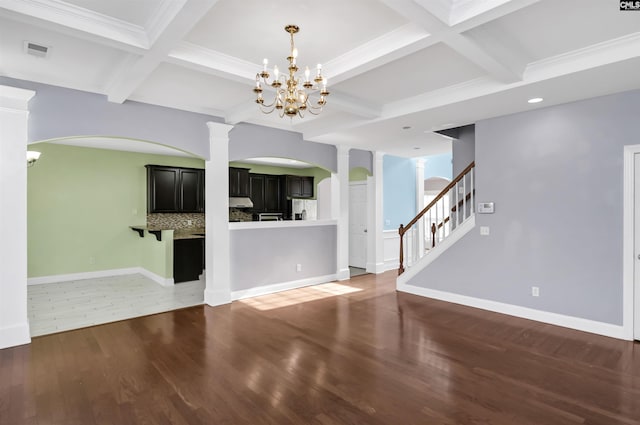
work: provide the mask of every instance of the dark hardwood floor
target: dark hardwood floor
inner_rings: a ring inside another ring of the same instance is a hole
[[[94,424],[319,424],[407,425],[412,424],[503,424],[514,425],[597,424],[640,424],[640,345],[394,292],[395,271],[378,276],[364,275],[342,283],[292,291],[214,308],[202,306],[37,338],[29,345],[0,351],[0,425],[37,424],[89,425]]]

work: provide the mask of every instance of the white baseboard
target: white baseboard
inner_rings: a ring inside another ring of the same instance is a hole
[[[213,307],[217,306],[231,303],[232,299],[227,291],[217,291],[213,290],[205,289],[204,294],[204,303],[208,305]]]
[[[367,263],[366,266],[366,270],[368,273],[379,274],[389,270],[391,269],[387,267],[386,261],[383,263]]]
[[[396,271],[399,267],[399,259],[397,258],[393,258],[395,259],[391,259],[385,260],[385,261],[382,268],[383,268],[382,272],[396,269]]]
[[[22,345],[31,343],[31,341],[28,322],[15,325],[0,328],[0,349]]]
[[[350,270],[349,268],[345,268],[347,269],[338,270],[336,274],[335,275],[333,280],[336,280],[341,281],[350,279]]]
[[[333,274],[331,275],[327,275],[314,277],[292,281],[257,287],[244,290],[232,291],[231,296],[232,300],[236,300],[246,298],[269,294],[297,288],[330,282],[337,280],[337,275]]]
[[[127,268],[106,270],[68,274],[53,275],[29,278],[27,280],[27,285],[34,285],[54,283],[98,278],[118,276],[134,274],[141,274],[163,286],[172,286],[174,283],[172,278],[165,278],[158,275],[141,267],[133,267],[131,268]]]
[[[165,278],[146,269],[140,267],[137,272],[148,278],[163,286],[167,287],[174,286],[174,279],[172,278]]]
[[[519,306],[447,292],[404,284],[397,282],[397,289],[398,291],[472,307],[536,321],[601,335],[615,338],[628,340],[630,339],[628,333],[623,326],[611,324],[580,318]]]

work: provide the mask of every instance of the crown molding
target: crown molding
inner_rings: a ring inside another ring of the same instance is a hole
[[[151,45],[154,44],[163,32],[176,17],[188,0],[162,0],[162,2],[145,25],[148,40]]]
[[[435,44],[438,40],[432,39],[426,31],[413,23],[409,23],[369,41],[341,55],[326,62],[323,68],[330,71],[329,78],[333,85],[413,53]]]
[[[140,26],[136,25],[58,0],[0,0],[0,7],[14,12],[67,27],[76,30],[132,46],[145,49],[149,49],[149,41],[145,29]]]
[[[640,32],[636,32],[625,36],[599,43],[586,47],[531,63],[527,67],[524,74],[525,81],[529,83],[548,79],[629,59],[635,58],[640,56]]]
[[[256,70],[262,69],[262,65],[255,64],[250,62],[187,42],[183,41],[176,45],[174,49],[168,55],[168,62],[188,68],[235,81],[243,83],[255,80]]]

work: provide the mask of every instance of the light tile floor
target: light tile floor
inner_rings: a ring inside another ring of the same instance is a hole
[[[204,281],[197,281],[181,283],[171,287],[164,287],[139,274],[128,275],[28,286],[28,308],[31,336],[38,336],[100,324],[203,304]]]

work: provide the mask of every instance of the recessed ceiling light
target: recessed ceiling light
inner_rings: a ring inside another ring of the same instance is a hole
[[[403,126],[402,128],[403,130],[407,130],[413,128],[410,126]]]
[[[528,103],[533,104],[538,103],[543,101],[543,98],[537,97],[536,98],[532,98],[528,100]]]

